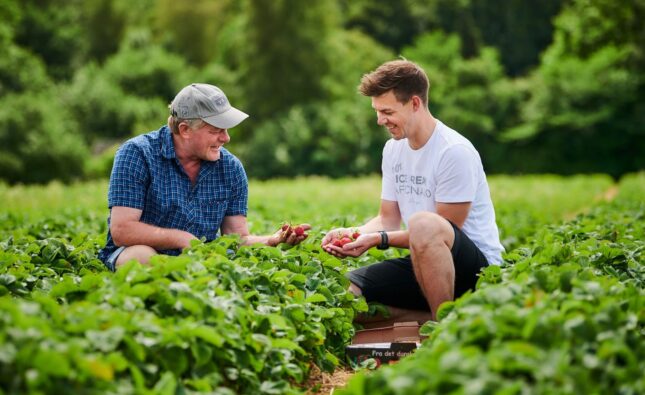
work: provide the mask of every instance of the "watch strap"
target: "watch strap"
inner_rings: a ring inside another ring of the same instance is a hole
[[[377,233],[379,233],[381,237],[381,241],[379,245],[378,244],[377,249],[381,250],[385,250],[389,248],[389,239],[387,233],[384,231],[380,231]]]

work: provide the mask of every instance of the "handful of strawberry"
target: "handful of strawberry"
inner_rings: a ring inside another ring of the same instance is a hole
[[[343,234],[339,231],[337,237],[333,239],[332,244],[333,245],[337,247],[341,247],[341,248],[346,244],[350,243],[354,241],[359,237],[360,237],[360,233],[358,229],[354,229],[351,234]]]
[[[306,237],[309,236],[305,233],[305,229],[300,225],[293,227],[288,223],[284,223],[281,228],[282,231],[284,235],[284,237],[288,237],[291,233],[291,232],[295,233],[296,236],[302,236]]]

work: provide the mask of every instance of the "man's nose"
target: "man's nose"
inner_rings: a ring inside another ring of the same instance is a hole
[[[387,116],[377,115],[377,124],[379,125],[383,125],[387,123]]]
[[[220,134],[220,140],[226,143],[230,141],[230,136],[228,133],[228,129],[223,129],[221,133]]]

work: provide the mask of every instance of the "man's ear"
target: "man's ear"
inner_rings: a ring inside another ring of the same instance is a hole
[[[180,136],[185,138],[190,136],[189,135],[190,128],[186,122],[181,122],[177,125],[178,131]]]
[[[413,95],[411,99],[412,101],[413,110],[416,111],[422,107],[423,103],[420,97],[415,95]]]

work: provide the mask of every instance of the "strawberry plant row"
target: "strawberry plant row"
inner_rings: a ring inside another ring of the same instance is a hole
[[[183,391],[234,393],[278,393],[297,392],[297,384],[304,381],[313,362],[325,370],[333,370],[338,364],[338,357],[353,335],[352,319],[356,313],[367,309],[367,304],[346,292],[347,282],[339,269],[341,263],[311,246],[299,249],[253,248],[238,248],[234,238],[220,238],[217,243],[197,244],[182,257],[158,256],[149,268],[133,263],[122,268],[115,274],[107,272],[64,273],[56,284],[31,290],[28,299],[0,298],[0,386],[8,392],[80,393],[121,392],[153,393]]]
[[[560,226],[549,226],[537,233],[533,240],[506,255],[506,266],[486,268],[479,282],[477,291],[439,309],[440,322],[425,325],[424,330],[430,337],[418,352],[395,365],[372,373],[357,375],[340,394],[441,394],[446,393],[563,394],[597,393],[640,394],[645,392],[645,342],[645,202],[641,199],[645,194],[643,176],[625,180],[626,194],[620,194],[615,203],[602,205]]]

